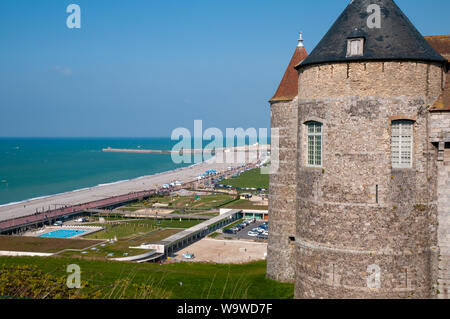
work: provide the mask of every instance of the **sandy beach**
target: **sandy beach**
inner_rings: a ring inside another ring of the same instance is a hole
[[[194,181],[198,175],[203,173],[208,170],[215,170],[219,172],[226,171],[228,167],[237,167],[242,164],[255,163],[257,159],[256,153],[247,153],[247,160],[234,163],[216,163],[214,158],[204,162],[188,167],[175,170],[138,178],[126,181],[79,190],[67,193],[59,194],[42,198],[5,205],[0,207],[0,222],[8,219],[26,216],[34,214],[37,210],[41,211],[57,207],[74,205],[93,201],[134,192],[159,188],[164,184],[179,180],[185,182]]]

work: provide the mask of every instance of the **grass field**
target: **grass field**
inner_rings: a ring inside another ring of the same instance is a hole
[[[91,240],[67,239],[52,238],[34,237],[12,236],[0,236],[0,250],[9,251],[32,252],[53,253],[61,251],[65,249],[84,249],[99,243],[99,241]]]
[[[260,188],[269,189],[269,174],[260,174],[260,169],[254,169],[243,173],[239,177],[223,180],[219,184],[225,185],[229,185],[234,187],[247,188]]]
[[[252,202],[248,200],[242,199],[240,199],[236,201],[225,206],[226,208],[239,209],[243,209],[262,210],[268,210],[268,206],[258,205],[256,205]]]
[[[211,210],[226,204],[234,200],[234,196],[226,194],[210,194],[212,195],[189,196],[174,196],[154,197],[149,200],[133,203],[121,209],[133,211],[145,208],[151,208],[155,203],[166,204],[169,206],[163,208],[175,210],[175,213],[179,213],[186,212],[186,213]]]
[[[145,220],[132,220],[118,221],[114,223],[96,224],[94,225],[105,227],[105,230],[89,235],[85,236],[85,238],[94,239],[112,239],[116,237],[119,239],[133,237],[131,236],[143,235],[161,228],[189,228],[194,226],[201,222],[197,220],[189,220],[183,219],[180,221],[179,219],[169,220],[161,220],[157,221],[154,219],[147,219]]]
[[[35,267],[45,274],[50,274],[56,277],[67,276],[66,269],[69,264],[78,264],[81,269],[81,282],[88,285],[81,289],[83,295],[95,295],[100,298],[164,298],[187,299],[228,299],[232,298],[241,299],[284,299],[293,298],[294,289],[292,284],[274,282],[265,278],[266,262],[258,262],[241,265],[224,265],[193,263],[178,263],[162,265],[146,263],[142,264],[97,261],[60,257],[43,258],[37,257],[0,257],[0,267],[14,267],[18,266]]]
[[[126,256],[133,256],[143,254],[149,251],[146,250],[129,248],[131,247],[135,247],[145,243],[157,242],[162,240],[183,230],[184,229],[160,229],[144,235],[138,235],[132,238],[120,239],[116,242],[112,243],[106,243],[103,245],[97,246],[95,250],[88,250],[83,253],[79,252],[64,252],[61,256],[69,257],[73,257],[97,260],[107,260],[109,254],[113,254],[112,258],[118,258]]]
[[[183,230],[194,226],[201,222],[197,220],[178,219],[168,220],[156,220],[152,219],[138,220],[129,219],[123,220],[116,220],[112,219],[113,223],[95,224],[106,228],[105,230],[86,236],[91,239],[113,239],[117,238],[117,241],[105,243],[93,249],[87,250],[83,252],[65,252],[62,256],[69,257],[74,257],[95,260],[107,260],[111,258],[118,258],[127,256],[131,256],[143,254],[147,252],[146,250],[131,248],[146,243],[156,242],[162,240]]]
[[[217,232],[215,232],[210,234],[206,237],[212,238],[215,238],[221,234]]]
[[[219,216],[220,213],[218,212],[211,212],[209,213],[202,213],[197,215],[202,216],[210,216],[212,217]]]
[[[223,228],[224,230],[226,229],[230,229],[240,224],[245,220],[243,219],[239,219],[241,220],[238,220],[230,225],[227,225],[229,226]]]

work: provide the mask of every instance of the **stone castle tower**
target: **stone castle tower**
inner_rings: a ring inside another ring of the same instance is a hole
[[[272,153],[278,153],[280,160],[278,173],[270,175],[270,193],[269,210],[271,218],[268,252],[268,260],[267,273],[269,278],[280,281],[294,282],[294,268],[295,261],[294,256],[295,221],[296,203],[296,163],[290,160],[296,157],[297,147],[297,136],[298,116],[297,107],[298,101],[297,97],[298,91],[298,73],[294,68],[308,56],[303,44],[302,33],[297,46],[277,91],[271,101],[271,119],[272,127],[278,129],[279,139],[279,145],[272,145]]]
[[[272,100],[272,128],[279,128],[279,171],[271,177],[269,213],[270,217],[270,231],[267,272],[269,278],[295,281],[295,298],[416,298],[447,297],[450,273],[450,119],[448,57],[450,45],[450,36],[423,38],[392,0],[353,0],[309,56],[295,67],[298,73],[298,90],[295,98],[285,102]]]

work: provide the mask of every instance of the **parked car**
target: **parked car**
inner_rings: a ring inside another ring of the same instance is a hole
[[[255,237],[256,237],[260,234],[258,232],[250,231],[248,232],[248,236]]]

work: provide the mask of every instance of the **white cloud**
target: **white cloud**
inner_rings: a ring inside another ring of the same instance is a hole
[[[56,71],[59,73],[63,74],[64,75],[69,76],[73,74],[71,73],[73,73],[71,68],[63,66],[55,66],[54,69]]]

